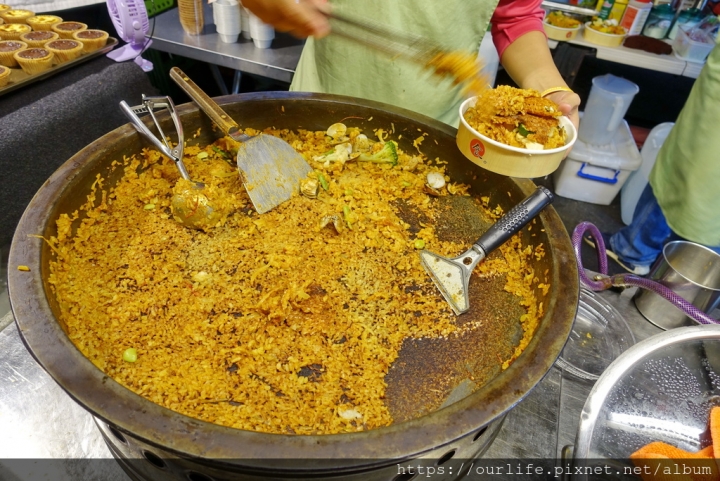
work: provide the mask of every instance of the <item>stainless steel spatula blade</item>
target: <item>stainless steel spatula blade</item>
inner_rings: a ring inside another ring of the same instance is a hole
[[[457,316],[469,310],[469,300],[467,294],[469,282],[469,278],[463,265],[459,263],[454,259],[447,258],[426,250],[420,252],[421,264],[430,275],[443,296],[450,305]]]
[[[305,159],[285,141],[277,137],[265,134],[251,137],[241,132],[239,126],[225,111],[176,66],[170,69],[170,76],[225,133],[240,143],[237,158],[237,165],[243,176],[245,187],[257,212],[262,214],[288,200],[299,187],[300,180],[306,177],[312,169]]]
[[[454,258],[447,258],[426,250],[420,251],[420,259],[423,266],[430,275],[433,281],[456,315],[467,312],[470,307],[469,292],[469,282],[471,274],[476,265],[495,249],[501,245],[517,232],[553,201],[553,194],[541,185],[536,191],[514,207],[477,240],[469,250]]]
[[[245,187],[257,212],[261,214],[288,200],[299,188],[299,179],[305,178],[312,170],[309,164],[288,144],[282,140],[266,134],[263,134],[250,138],[240,145],[237,156],[237,166],[243,175]]]

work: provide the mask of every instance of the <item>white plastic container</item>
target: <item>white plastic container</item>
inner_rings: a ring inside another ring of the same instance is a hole
[[[553,174],[555,193],[560,196],[595,204],[608,205],[612,202],[631,173],[639,168],[642,162],[642,158],[626,121],[622,120],[613,138],[611,143],[599,146],[587,144],[578,139],[570,153],[560,166]]]
[[[649,133],[640,152],[642,160],[641,165],[639,169],[631,173],[626,182],[621,189],[621,217],[624,224],[629,225],[632,221],[637,203],[648,182],[650,172],[654,164],[660,148],[669,134],[674,124],[673,122],[665,122],[654,127]]]
[[[650,14],[653,4],[652,0],[643,1],[639,0],[630,0],[619,23],[620,26],[625,27],[628,32],[628,35],[640,35],[645,24]]]
[[[696,62],[705,62],[706,58],[715,45],[710,36],[706,35],[702,36],[708,41],[704,42],[699,42],[691,39],[685,29],[681,27],[677,30],[677,35],[673,42],[673,48],[675,49],[676,55],[685,60]]]
[[[265,49],[270,48],[270,47],[275,36],[275,32],[272,25],[266,24],[251,12],[250,17],[250,23],[249,25],[251,37],[256,48]]]

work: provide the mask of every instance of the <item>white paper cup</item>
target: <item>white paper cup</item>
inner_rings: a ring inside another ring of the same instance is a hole
[[[236,0],[219,0],[213,3],[213,17],[217,32],[221,35],[221,40],[228,43],[236,42],[241,30],[240,7]]]
[[[241,6],[241,31],[243,39],[251,40],[250,25],[250,12],[245,8]]]
[[[238,42],[239,34],[232,35],[224,34],[219,33],[220,39],[225,43],[234,43]]]
[[[257,16],[250,14],[250,33],[254,43],[257,48],[269,48],[275,36],[274,28],[270,25],[263,23]]]

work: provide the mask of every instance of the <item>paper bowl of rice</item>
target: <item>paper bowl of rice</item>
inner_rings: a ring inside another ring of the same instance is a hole
[[[583,32],[583,38],[588,42],[599,45],[611,47],[616,47],[622,45],[623,41],[627,35],[627,31],[624,27],[617,25],[617,20],[605,20],[596,19],[586,23]]]
[[[547,175],[556,170],[577,138],[577,132],[571,121],[560,113],[556,103],[541,97],[538,91],[519,89],[507,86],[500,86],[464,101],[460,107],[460,120],[456,140],[459,150],[473,163],[498,174],[522,178],[533,178]]]
[[[548,13],[543,21],[543,27],[548,39],[559,41],[566,41],[574,39],[582,26],[582,22],[576,18],[560,11],[553,11]]]

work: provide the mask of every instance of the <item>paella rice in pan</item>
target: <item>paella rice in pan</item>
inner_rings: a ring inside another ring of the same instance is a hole
[[[500,349],[478,345],[494,363],[484,376],[473,378],[477,387],[506,367],[526,348],[543,314],[543,273],[534,273],[529,260],[543,255],[543,245],[522,245],[517,234],[476,269],[474,278],[493,280],[518,307],[511,321],[494,314],[456,318],[420,265],[417,250],[426,247],[447,256],[465,250],[467,241],[441,236],[440,217],[449,214],[448,206],[465,201],[477,206],[486,226],[503,213],[485,197],[471,197],[467,186],[454,183],[445,174],[441,159],[426,159],[417,141],[417,152],[402,152],[383,129],[364,135],[360,129],[337,124],[326,132],[264,130],[289,142],[314,168],[298,195],[266,214],[256,215],[233,161],[238,144],[227,136],[209,145],[186,145],[184,161],[193,179],[204,182],[228,204],[228,215],[206,232],[187,229],[171,218],[170,199],[179,175],[173,162],[152,148],[114,162],[112,168],[124,171],[121,181],[105,190],[105,178],[98,176],[86,204],[77,212],[64,213],[57,219],[58,235],[47,240],[55,253],[48,276],[68,335],[77,348],[102,371],[132,391],[164,407],[195,418],[235,428],[273,433],[326,434],[374,429],[403,419],[401,407],[393,410],[388,398],[388,378],[407,343],[459,339],[471,333],[488,335],[507,330],[512,322],[521,327],[512,342]],[[437,410],[448,392],[433,401]]]

